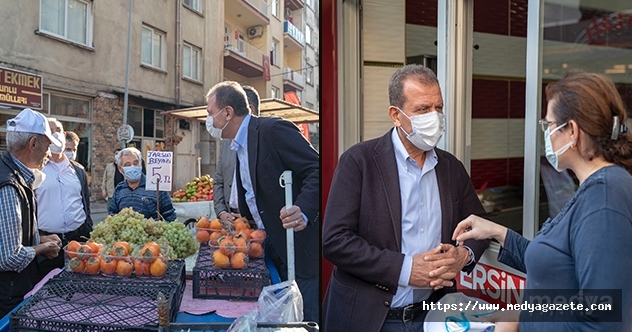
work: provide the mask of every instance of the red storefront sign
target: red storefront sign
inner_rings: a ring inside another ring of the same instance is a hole
[[[516,304],[521,298],[526,285],[526,279],[522,277],[494,267],[478,262],[473,271],[469,274],[462,272],[457,277],[457,289],[467,295],[483,299],[490,303],[505,304]]]
[[[6,68],[0,67],[0,104],[25,108],[42,109],[42,99],[43,95],[42,90],[42,76]]]

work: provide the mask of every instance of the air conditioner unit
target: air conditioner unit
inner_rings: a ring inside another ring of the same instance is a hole
[[[263,26],[259,25],[255,26],[253,26],[248,28],[247,31],[248,38],[251,39],[255,38],[260,37],[263,35]]]
[[[290,8],[285,8],[285,20],[289,20],[292,16],[292,12]]]

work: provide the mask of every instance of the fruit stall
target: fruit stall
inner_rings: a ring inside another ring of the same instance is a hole
[[[176,190],[172,195],[172,202],[179,220],[183,222],[187,221],[189,219],[196,219],[202,216],[212,219],[216,218],[213,200],[214,196],[213,189],[213,180],[210,175],[206,174],[199,177],[195,177],[190,181],[186,183],[185,188]]]
[[[159,221],[145,218],[129,207],[97,224],[86,242],[71,241],[63,249],[65,267],[51,272],[31,291],[14,311],[0,320],[0,331],[61,331],[180,331],[179,327],[190,326],[213,330],[226,329],[237,318],[258,309],[258,297],[264,287],[281,282],[276,269],[264,252],[266,235],[263,230],[253,229],[246,219],[238,219],[232,224],[222,224],[219,219],[200,216],[188,228],[184,223]],[[291,328],[295,331],[318,331],[317,324],[293,323],[267,323],[275,331],[283,331]],[[192,181],[198,184],[194,194],[193,186],[183,191],[187,200],[196,197],[213,183],[209,176]],[[185,260],[191,258],[195,260],[191,275],[187,274]]]

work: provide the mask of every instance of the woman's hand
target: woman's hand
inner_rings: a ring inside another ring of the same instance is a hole
[[[452,239],[462,243],[466,240],[471,239],[475,240],[490,239],[495,239],[503,246],[507,228],[475,215],[471,215],[459,223],[453,233]]]

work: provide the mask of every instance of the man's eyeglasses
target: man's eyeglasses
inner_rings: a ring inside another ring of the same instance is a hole
[[[548,121],[544,119],[542,119],[537,122],[540,124],[542,132],[546,132],[547,129],[550,128],[551,124],[556,124],[556,122],[554,121]]]

